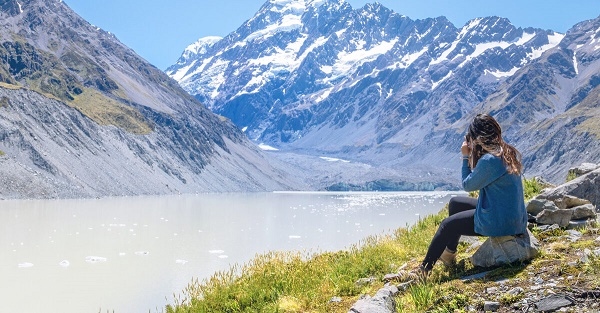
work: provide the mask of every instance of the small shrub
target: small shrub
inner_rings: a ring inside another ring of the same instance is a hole
[[[567,175],[566,182],[568,182],[575,179],[576,177],[577,179],[577,174],[575,172],[569,171]]]
[[[530,200],[536,196],[541,193],[544,188],[548,187],[547,185],[543,183],[538,179],[534,177],[535,178],[527,179],[523,179],[523,187],[525,199],[525,201],[529,201]]]

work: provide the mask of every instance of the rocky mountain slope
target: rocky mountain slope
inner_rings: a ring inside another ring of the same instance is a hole
[[[290,180],[289,176],[266,161],[262,153],[227,119],[216,116],[178,86],[176,82],[137,55],[114,36],[86,22],[60,0],[0,0],[0,196],[5,197],[90,197],[120,195],[158,194],[186,192],[233,191],[296,189],[303,185]]]
[[[268,0],[254,16],[225,38],[204,38],[187,48],[180,59],[167,71],[184,89],[207,105],[210,109],[229,118],[255,141],[277,147],[280,152],[271,154],[276,157],[289,154],[332,157],[358,164],[373,166],[378,174],[367,175],[353,168],[344,172],[338,180],[366,185],[370,180],[396,182],[409,181],[425,183],[436,188],[458,183],[454,169],[459,166],[458,152],[465,128],[475,112],[487,111],[499,116],[507,130],[507,139],[524,152],[528,175],[541,175],[552,181],[564,180],[568,167],[586,160],[576,159],[550,152],[558,149],[556,140],[545,129],[562,129],[568,122],[556,124],[557,115],[582,103],[591,106],[595,85],[590,79],[599,69],[591,56],[596,48],[595,34],[577,35],[580,24],[566,35],[549,30],[515,27],[506,19],[499,17],[477,18],[458,29],[444,17],[415,20],[392,11],[377,3],[354,9],[344,0],[300,1]],[[598,142],[598,137],[591,131],[593,122],[579,119],[572,123],[588,141],[580,146],[579,153],[587,153],[590,159],[597,157],[589,144]],[[585,22],[588,30],[597,30],[599,20]],[[542,132],[548,145],[541,146],[536,134]],[[555,91],[541,81],[556,80]],[[577,62],[580,71],[574,72],[572,62]],[[560,138],[571,141],[570,131]],[[582,56],[573,58],[573,48]]]

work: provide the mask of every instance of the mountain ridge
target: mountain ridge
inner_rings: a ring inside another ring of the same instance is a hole
[[[433,173],[438,182],[459,185],[458,178],[441,174],[460,164],[456,156],[466,123],[477,109],[503,115],[502,107],[515,109],[514,104],[498,104],[499,109],[491,109],[489,96],[500,100],[497,92],[509,83],[515,83],[509,89],[510,95],[532,103],[533,107],[520,102],[518,108],[529,108],[520,116],[511,113],[511,118],[500,117],[504,124],[508,141],[525,141],[513,123],[529,129],[544,116],[543,111],[553,95],[542,96],[536,103],[536,94],[543,94],[548,86],[543,75],[553,76],[558,72],[545,70],[535,62],[560,45],[566,35],[549,30],[514,27],[507,18],[493,17],[475,18],[459,29],[443,17],[414,20],[394,12],[379,4],[369,4],[355,10],[345,1],[273,1],[267,1],[256,14],[236,30],[211,46],[205,54],[168,68],[166,73],[177,79],[182,87],[213,111],[229,118],[254,141],[278,148],[280,152],[314,156],[326,156],[381,167],[381,177],[388,171],[399,172],[410,167],[416,171],[410,175],[394,174],[396,180],[419,180],[425,175]],[[536,147],[522,144],[529,174],[543,176],[552,181],[561,181],[569,167],[586,160],[568,159],[554,165],[552,170],[535,159]],[[526,72],[538,78],[519,83],[510,79]],[[359,174],[350,171],[345,179],[359,181]],[[537,84],[526,93],[519,91],[532,82]],[[319,181],[322,188],[337,181]],[[557,68],[569,72],[569,65]],[[594,64],[588,71],[598,71]]]
[[[1,162],[7,165],[1,169],[3,183],[0,188],[0,195],[5,198],[20,198],[93,197],[206,192],[285,190],[303,185],[286,176],[280,167],[266,161],[263,154],[229,121],[212,113],[182,89],[164,73],[138,56],[133,50],[124,45],[113,35],[83,20],[60,0],[5,0],[0,3],[0,111],[0,138]]]

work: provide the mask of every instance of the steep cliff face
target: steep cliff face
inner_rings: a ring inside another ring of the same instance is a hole
[[[7,197],[77,197],[195,192],[287,189],[300,186],[263,159],[262,153],[228,120],[215,115],[179,87],[177,83],[122,44],[112,35],[88,23],[77,15],[61,1],[55,0],[0,1],[0,126],[1,174],[0,195]]]

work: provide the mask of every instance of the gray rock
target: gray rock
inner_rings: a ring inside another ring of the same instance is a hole
[[[596,209],[592,204],[585,204],[583,205],[577,206],[572,208],[573,212],[573,214],[571,218],[574,220],[586,219],[591,218],[597,218]]]
[[[513,236],[491,237],[487,239],[481,247],[475,252],[471,258],[471,262],[476,266],[485,267],[500,266],[498,265],[508,264],[519,261],[523,261],[531,259],[537,256],[539,252],[539,244],[537,240],[528,229],[527,234],[521,237]]]
[[[362,278],[358,279],[355,283],[358,287],[360,287],[364,286],[369,285],[376,281],[376,278],[374,277],[369,277],[367,278]]]
[[[340,297],[333,297],[328,301],[331,303],[338,303],[342,302],[342,298]]]
[[[536,216],[536,222],[540,224],[544,224],[548,225],[557,224],[561,227],[567,227],[571,219],[573,211],[569,209],[559,209],[557,210],[544,210]]]
[[[573,305],[575,301],[570,297],[563,295],[558,294],[556,295],[552,295],[539,301],[534,304],[538,312],[552,312],[557,310],[561,308]]]
[[[553,224],[551,225],[540,225],[538,226],[539,230],[543,233],[547,232],[551,232],[557,229],[560,229],[560,226],[557,224]]]
[[[541,212],[546,209],[552,210],[556,210],[559,209],[554,202],[546,199],[532,199],[527,205],[526,209],[528,213],[529,213],[533,215],[537,215]]]
[[[567,239],[572,242],[574,242],[578,240],[582,237],[582,233],[576,230],[568,230],[566,231],[567,235]]]
[[[544,191],[544,192],[536,197],[538,199],[548,199],[553,201],[557,199],[562,199],[565,195],[569,195],[588,200],[596,206],[600,205],[600,168],[575,179],[567,183],[552,189]]]
[[[352,307],[349,311],[349,313],[391,313],[396,312],[395,306],[395,302],[394,298],[398,293],[398,288],[390,285],[383,288],[378,291],[375,296],[371,297],[367,296],[357,301]]]
[[[582,163],[581,165],[574,167],[573,167],[568,170],[568,174],[576,175],[574,176],[577,177],[584,175],[597,169],[600,167],[600,164],[590,163]]]
[[[485,301],[484,304],[484,311],[489,312],[487,311],[496,312],[500,308],[500,304],[499,302],[491,301]]]
[[[568,230],[578,230],[587,229],[591,227],[596,223],[596,219],[585,219],[583,220],[572,220],[570,221],[568,226],[567,227]]]
[[[516,296],[524,293],[525,292],[523,288],[521,287],[516,287],[506,292],[511,296]]]
[[[462,281],[465,282],[482,279],[486,277],[491,271],[486,271],[484,272],[483,272],[467,276],[461,278]]]
[[[566,195],[561,198],[563,199],[558,199],[554,200],[554,203],[559,207],[557,208],[564,209],[573,208],[579,206],[587,204],[591,204],[592,203],[588,200],[569,195]]]

